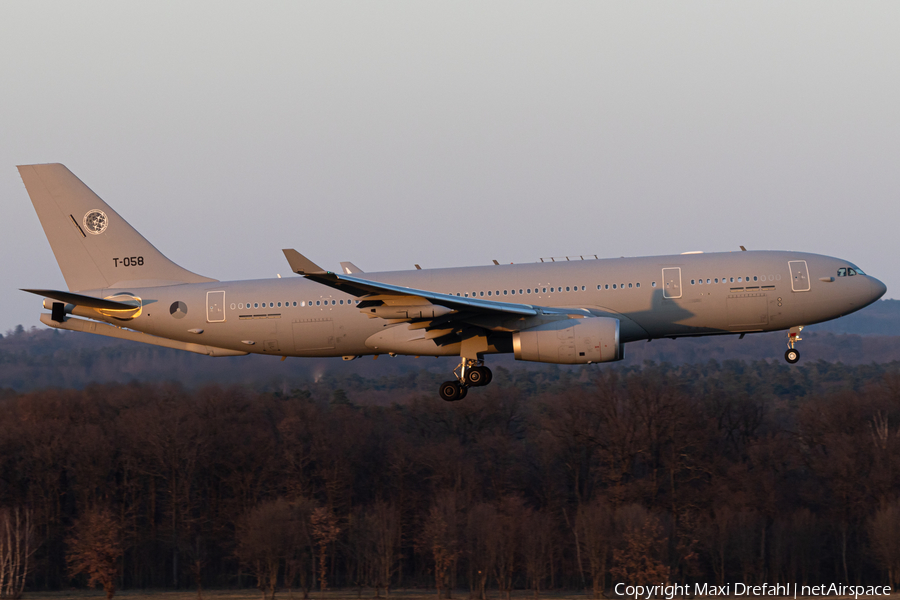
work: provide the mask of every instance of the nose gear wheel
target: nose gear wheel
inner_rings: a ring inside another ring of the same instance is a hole
[[[787,345],[788,345],[788,349],[785,353],[785,360],[790,364],[794,364],[798,362],[800,357],[800,353],[795,347],[796,343],[802,340],[802,339],[799,335],[805,326],[795,326],[790,329]]]

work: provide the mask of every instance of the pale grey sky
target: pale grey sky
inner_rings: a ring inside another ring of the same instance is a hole
[[[793,249],[844,257],[887,283],[889,298],[899,289],[900,139],[900,2],[770,2],[478,2],[240,3],[236,2],[24,2],[0,4],[0,188],[7,224],[1,237],[3,286],[0,290],[0,331],[37,324],[41,300],[16,290],[20,287],[66,288],[14,165],[61,161],[170,258],[195,272],[224,280],[289,275],[280,248],[293,247],[330,269],[347,259],[368,270],[535,261],[544,255],[595,254],[605,257],[749,249]]]

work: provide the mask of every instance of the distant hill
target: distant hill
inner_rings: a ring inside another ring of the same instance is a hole
[[[191,387],[212,383],[249,385],[257,389],[289,390],[324,377],[377,379],[381,377],[416,376],[427,371],[428,385],[447,378],[458,361],[454,358],[368,357],[349,362],[338,359],[286,359],[260,355],[216,358],[93,335],[38,328],[20,328],[0,338],[0,387],[22,391],[47,387],[80,388],[94,382],[177,381]],[[900,301],[885,299],[853,315],[805,329],[799,347],[802,356],[800,366],[820,360],[850,364],[886,363],[900,360]],[[735,335],[632,343],[625,346],[626,360],[599,368],[622,368],[650,361],[683,364],[734,359],[748,361],[769,360],[782,361],[787,334],[777,333],[748,335],[742,340]],[[548,365],[518,362],[511,355],[488,356],[488,365],[510,369],[547,370]]]
[[[806,331],[858,334],[856,335],[873,335],[900,336],[900,300],[880,300],[856,313],[828,322],[811,326]]]

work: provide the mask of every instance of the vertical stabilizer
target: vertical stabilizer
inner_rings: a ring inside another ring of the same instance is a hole
[[[18,166],[21,176],[70,291],[129,287],[133,288],[216,281],[191,272],[171,262],[61,163]]]

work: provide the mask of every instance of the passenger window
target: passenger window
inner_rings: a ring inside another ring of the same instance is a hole
[[[710,280],[711,281],[708,277],[705,283],[710,284]]]
[[[838,277],[843,277],[847,275],[847,269],[845,268],[839,268],[837,274]]]
[[[605,289],[608,290],[609,288],[609,284],[605,284]]]
[[[570,287],[568,286],[566,286],[566,290],[567,292],[570,291]]]
[[[519,289],[519,294],[522,295],[523,291],[522,289]]]
[[[617,285],[615,284],[613,284],[612,287],[614,290],[617,289]]]
[[[526,290],[528,295],[529,294],[531,293],[531,288],[527,288]]]
[[[321,301],[316,301],[316,305],[319,306]]]
[[[732,276],[730,279],[731,284],[732,283],[734,283],[734,279]]]
[[[651,284],[651,287],[656,287],[656,283],[654,280]]]
[[[258,308],[258,303],[254,303],[254,308]]]
[[[632,288],[632,283],[629,283],[628,286],[630,288]]]
[[[280,307],[281,307],[282,303],[281,305],[281,302],[278,302],[277,306]]]
[[[742,282],[742,278],[740,277],[738,277],[737,281],[740,282]]]
[[[637,284],[636,282],[636,287],[639,288],[640,288],[640,282],[638,282]]]
[[[503,294],[504,296],[507,295],[507,290],[503,290]]]
[[[547,288],[542,288],[542,293],[547,293]]]
[[[598,290],[601,290],[602,286],[598,284],[597,287]]]
[[[715,278],[714,281],[716,284],[719,283],[719,279],[717,278]]]
[[[692,279],[691,282],[692,286],[693,285],[695,284],[695,280]]]
[[[757,281],[757,276],[754,276],[753,279],[754,282]]]
[[[490,295],[491,297],[492,293],[490,290],[487,293],[489,297]]]

